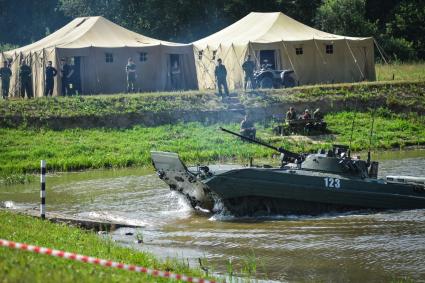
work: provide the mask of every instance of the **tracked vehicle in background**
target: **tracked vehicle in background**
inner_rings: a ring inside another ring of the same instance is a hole
[[[315,215],[328,212],[352,211],[367,209],[377,210],[414,209],[425,208],[425,177],[389,176],[385,179],[378,179],[378,163],[370,160],[370,152],[367,161],[351,157],[347,146],[335,145],[332,150],[319,152],[315,154],[300,154],[291,152],[281,148],[277,148],[260,140],[247,138],[231,131],[221,128],[225,132],[232,134],[246,141],[262,145],[281,153],[281,167],[225,165],[186,167],[177,154],[168,152],[151,152],[153,164],[160,178],[169,185],[171,190],[177,191],[185,197],[194,208],[207,210],[213,212],[224,210],[236,216],[248,216],[298,214]]]

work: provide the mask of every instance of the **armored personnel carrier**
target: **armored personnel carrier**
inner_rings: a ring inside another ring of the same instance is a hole
[[[221,128],[225,132],[235,135],[244,140],[264,146],[281,153],[282,163],[280,167],[227,165],[186,167],[177,154],[168,152],[151,152],[153,164],[160,178],[174,190],[184,195],[192,207],[213,212],[225,210],[236,216],[251,216],[285,214],[300,214],[315,215],[327,212],[353,211],[367,209],[377,210],[414,209],[425,208],[425,177],[389,176],[385,179],[378,179],[378,163],[370,160],[370,152],[367,161],[351,157],[347,146],[335,145],[332,150],[319,152],[314,154],[299,154],[288,151],[282,148],[277,148],[260,140],[247,138],[231,131]]]

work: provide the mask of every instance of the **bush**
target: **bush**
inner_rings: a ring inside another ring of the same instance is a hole
[[[383,35],[379,42],[385,53],[386,57],[393,61],[400,61],[398,60],[404,61],[413,60],[417,58],[417,53],[414,47],[413,48],[413,43],[409,41],[404,38],[395,38],[392,36],[387,35]]]

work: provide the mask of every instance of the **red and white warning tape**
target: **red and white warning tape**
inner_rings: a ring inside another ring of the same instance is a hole
[[[77,261],[121,269],[138,272],[141,273],[145,273],[152,276],[179,280],[187,282],[198,283],[217,283],[214,281],[191,277],[174,273],[150,269],[143,267],[116,262],[108,260],[91,257],[63,251],[51,249],[49,248],[41,247],[0,239],[0,246],[28,251],[41,254],[45,254],[56,257],[64,258]]]

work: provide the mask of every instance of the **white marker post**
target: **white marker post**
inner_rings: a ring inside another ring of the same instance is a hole
[[[40,211],[40,215],[42,219],[45,219],[45,198],[46,194],[45,189],[45,182],[46,166],[46,162],[45,160],[41,160],[41,179],[40,177],[41,185],[41,189],[40,194],[41,200]]]

